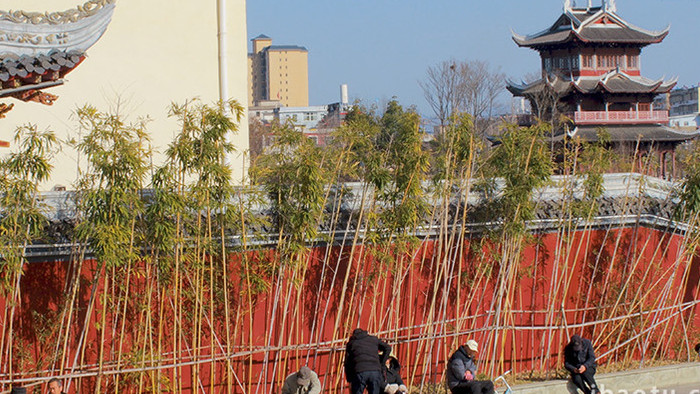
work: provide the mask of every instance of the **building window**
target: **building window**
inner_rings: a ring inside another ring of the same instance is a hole
[[[572,69],[578,69],[580,68],[579,61],[579,57],[577,56],[572,56],[570,60]]]
[[[569,66],[568,57],[559,57],[554,59],[555,61],[555,68],[558,69],[568,69]]]
[[[597,58],[597,68],[604,69],[608,68],[609,64],[609,60],[610,56],[608,55],[598,55]]]
[[[544,63],[544,69],[549,72],[550,71],[552,70],[552,59],[547,57],[543,59]]]
[[[628,68],[634,69],[638,69],[639,67],[639,56],[637,55],[628,55],[627,60],[627,64]]]
[[[583,68],[589,68],[587,69],[593,68],[593,56],[591,55],[582,55],[582,64]]]

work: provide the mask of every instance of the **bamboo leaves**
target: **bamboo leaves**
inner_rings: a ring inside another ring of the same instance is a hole
[[[291,258],[306,249],[306,243],[316,238],[318,231],[318,216],[322,213],[324,205],[325,187],[328,181],[328,175],[321,150],[314,142],[288,124],[275,127],[273,134],[276,142],[267,152],[259,156],[255,165],[251,170],[253,182],[261,186],[267,193],[271,208],[272,220],[279,234],[279,253],[286,259]]]
[[[503,221],[504,232],[522,233],[526,230],[525,223],[534,217],[535,206],[532,197],[535,190],[545,185],[552,173],[553,166],[548,148],[543,137],[548,129],[547,125],[540,124],[525,128],[519,128],[513,125],[507,126],[500,140],[500,144],[495,150],[488,163],[488,169],[494,176],[502,179],[503,187],[495,202],[496,211],[499,219]]]
[[[49,179],[52,168],[51,160],[57,151],[57,140],[55,134],[50,131],[39,131],[36,125],[27,125],[16,128],[14,140],[19,147],[19,151],[11,153],[0,161],[0,220],[0,277],[4,280],[3,293],[13,287],[12,273],[20,268],[23,260],[23,248],[34,239],[41,236],[47,221],[41,206],[37,200],[39,187],[41,183]]]
[[[688,156],[685,158],[684,163],[686,166],[686,174],[683,180],[679,196],[686,214],[686,217],[690,217],[696,215],[700,212],[700,143],[696,140],[693,144],[693,148]]]
[[[118,115],[99,112],[95,107],[85,106],[76,112],[81,125],[87,132],[84,138],[76,144],[77,150],[86,155],[87,167],[83,170],[77,184],[77,206],[83,218],[76,229],[79,239],[87,240],[93,252],[98,258],[109,266],[121,266],[134,257],[126,254],[132,241],[132,228],[143,209],[141,194],[145,181],[149,155],[149,138],[146,132],[146,120],[140,120],[136,123],[128,124]]]

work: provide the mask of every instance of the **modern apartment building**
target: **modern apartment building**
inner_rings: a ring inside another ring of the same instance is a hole
[[[249,82],[248,80],[249,106],[257,106],[264,101],[279,101],[282,106],[289,107],[308,107],[308,52],[306,48],[294,45],[272,45],[272,39],[264,35],[260,35],[252,39],[252,53],[248,53]]]
[[[669,110],[669,125],[677,129],[692,130],[697,129],[700,125],[700,85],[696,86],[675,89],[664,95],[657,97],[654,104],[655,108]]]

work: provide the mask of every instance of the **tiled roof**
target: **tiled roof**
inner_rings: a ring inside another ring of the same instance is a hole
[[[673,142],[690,140],[700,135],[700,131],[688,132],[679,131],[662,125],[616,125],[603,127],[608,133],[611,142],[624,142],[645,141]],[[585,141],[596,141],[598,138],[598,131],[601,127],[591,126],[577,126],[571,133],[571,137],[579,137]]]
[[[0,97],[4,97],[15,94],[19,91],[23,91],[51,86],[62,83],[61,79],[83,61],[85,57],[85,53],[73,51],[69,52],[57,51],[53,51],[46,55],[41,55],[31,56],[27,55],[17,56],[3,56],[0,60]]]
[[[539,33],[527,36],[523,36],[513,33],[513,40],[520,46],[538,48],[565,43],[573,40],[577,40],[582,42],[630,44],[642,46],[662,41],[668,33],[669,29],[656,32],[643,29],[630,24],[625,21],[612,11],[598,8],[578,9],[568,10],[560,16],[551,27]],[[608,23],[596,23],[604,18]]]
[[[566,95],[574,89],[585,94],[589,94],[597,92],[620,93],[651,93],[656,94],[665,93],[671,90],[676,84],[676,80],[666,81],[661,80],[655,81],[639,76],[631,76],[621,71],[613,70],[608,73],[598,77],[592,77],[580,78],[574,81],[554,75],[550,78],[546,79],[541,79],[529,84],[516,84],[509,81],[507,88],[511,93],[517,96],[524,96],[536,94],[542,91],[546,85],[560,95]]]

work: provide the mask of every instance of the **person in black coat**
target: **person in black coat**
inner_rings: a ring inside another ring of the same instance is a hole
[[[392,348],[388,344],[376,337],[368,334],[364,329],[356,328],[353,332],[346,346],[345,360],[344,364],[346,380],[351,384],[351,394],[361,394],[367,389],[368,394],[380,394],[384,386],[384,365],[390,354]]]
[[[465,345],[461,346],[453,353],[448,361],[446,375],[446,379],[449,390],[453,394],[494,394],[494,385],[492,381],[488,380],[476,380],[477,373],[476,356],[478,352],[478,343],[474,340],[470,338]]]
[[[595,381],[594,377],[597,365],[593,348],[591,341],[583,338],[578,335],[573,335],[564,350],[565,360],[565,367],[571,375],[573,383],[586,394],[592,394],[599,393],[598,387]]]
[[[385,381],[384,392],[388,394],[404,393],[408,393],[408,390],[403,381],[401,377],[400,372],[401,366],[398,360],[394,357],[390,356],[386,362],[385,373],[386,379]]]

